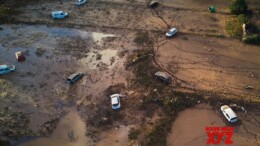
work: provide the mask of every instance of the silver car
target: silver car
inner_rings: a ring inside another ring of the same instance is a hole
[[[53,19],[60,19],[68,17],[68,13],[61,11],[53,11],[51,14]]]
[[[82,72],[77,72],[75,73],[74,73],[67,78],[67,82],[71,84],[75,83],[77,81],[83,77],[84,75],[84,73]]]
[[[79,6],[80,6],[86,3],[88,1],[86,0],[77,0],[76,5]]]
[[[166,84],[169,84],[171,81],[171,76],[165,72],[163,72],[159,71],[155,73],[155,76]]]
[[[172,28],[166,33],[166,37],[172,37],[177,33],[177,29],[176,28]]]

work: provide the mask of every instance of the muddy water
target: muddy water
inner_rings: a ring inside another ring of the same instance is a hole
[[[97,143],[97,146],[126,146],[128,143],[128,132],[130,128],[129,126],[119,126],[119,127],[111,129],[105,132],[106,133],[102,136],[104,137],[101,141]]]
[[[80,117],[75,109],[69,109],[69,113],[64,117],[62,119],[58,124],[57,127],[50,137],[44,138],[39,138],[22,144],[19,146],[86,146],[91,145],[91,140],[85,136],[85,133],[86,129],[85,124]]]
[[[202,104],[198,105],[193,108],[187,109],[182,112],[180,112],[176,120],[172,126],[172,131],[169,135],[167,139],[167,145],[170,146],[207,146],[206,141],[207,143],[207,135],[205,131],[205,127],[208,126],[216,126],[221,127],[225,126],[225,124],[221,118],[221,116],[218,116],[217,113],[212,110],[208,105],[207,105]]]

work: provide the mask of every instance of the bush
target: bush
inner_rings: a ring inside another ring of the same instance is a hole
[[[225,27],[225,28],[227,32],[232,38],[241,39],[243,30],[242,29],[242,28],[239,22],[238,23],[238,19],[233,19],[229,21],[228,21]]]
[[[130,140],[134,140],[138,138],[138,137],[141,132],[141,131],[137,129],[131,128],[129,132],[128,137]]]
[[[245,0],[233,0],[229,8],[232,14],[233,14],[237,15],[242,14],[246,12],[247,12],[247,5]]]
[[[238,17],[238,21],[239,19],[240,24],[249,24],[249,19],[247,15],[243,14],[239,14]]]
[[[243,38],[243,41],[248,44],[251,44],[260,45],[260,36],[258,35],[253,35],[251,36],[250,36]]]

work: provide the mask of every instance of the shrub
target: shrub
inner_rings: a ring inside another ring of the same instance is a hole
[[[239,14],[238,17],[239,22],[242,24],[248,24],[249,23],[249,19],[247,15],[243,14]]]
[[[242,28],[240,24],[237,19],[233,19],[229,21],[226,23],[226,24],[225,28],[228,34],[233,38],[240,39],[242,36]]]
[[[137,129],[131,128],[129,132],[128,137],[130,140],[134,140],[138,138],[138,137],[141,132],[141,131]]]
[[[260,45],[260,36],[258,35],[253,35],[251,36],[250,36],[243,38],[243,41],[248,44],[251,44]]]
[[[229,8],[232,14],[233,14],[237,15],[242,14],[246,12],[247,12],[247,5],[245,0],[233,0]]]

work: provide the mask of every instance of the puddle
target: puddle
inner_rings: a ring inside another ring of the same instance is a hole
[[[188,146],[206,146],[207,139],[207,135],[205,131],[205,127],[210,126],[217,126],[221,127],[225,126],[225,123],[223,123],[222,119],[213,111],[209,105],[201,104],[198,105],[192,108],[187,109],[179,113],[177,118],[175,121],[172,126],[172,131],[169,135],[167,139],[167,145],[170,146],[176,146],[174,145],[181,146],[183,145]]]
[[[18,146],[76,146],[91,145],[91,140],[87,137],[85,135],[86,128],[85,124],[82,120],[75,109],[70,109],[68,114],[61,119],[53,133],[52,133],[50,137],[46,138],[38,138],[34,140],[26,142]]]

